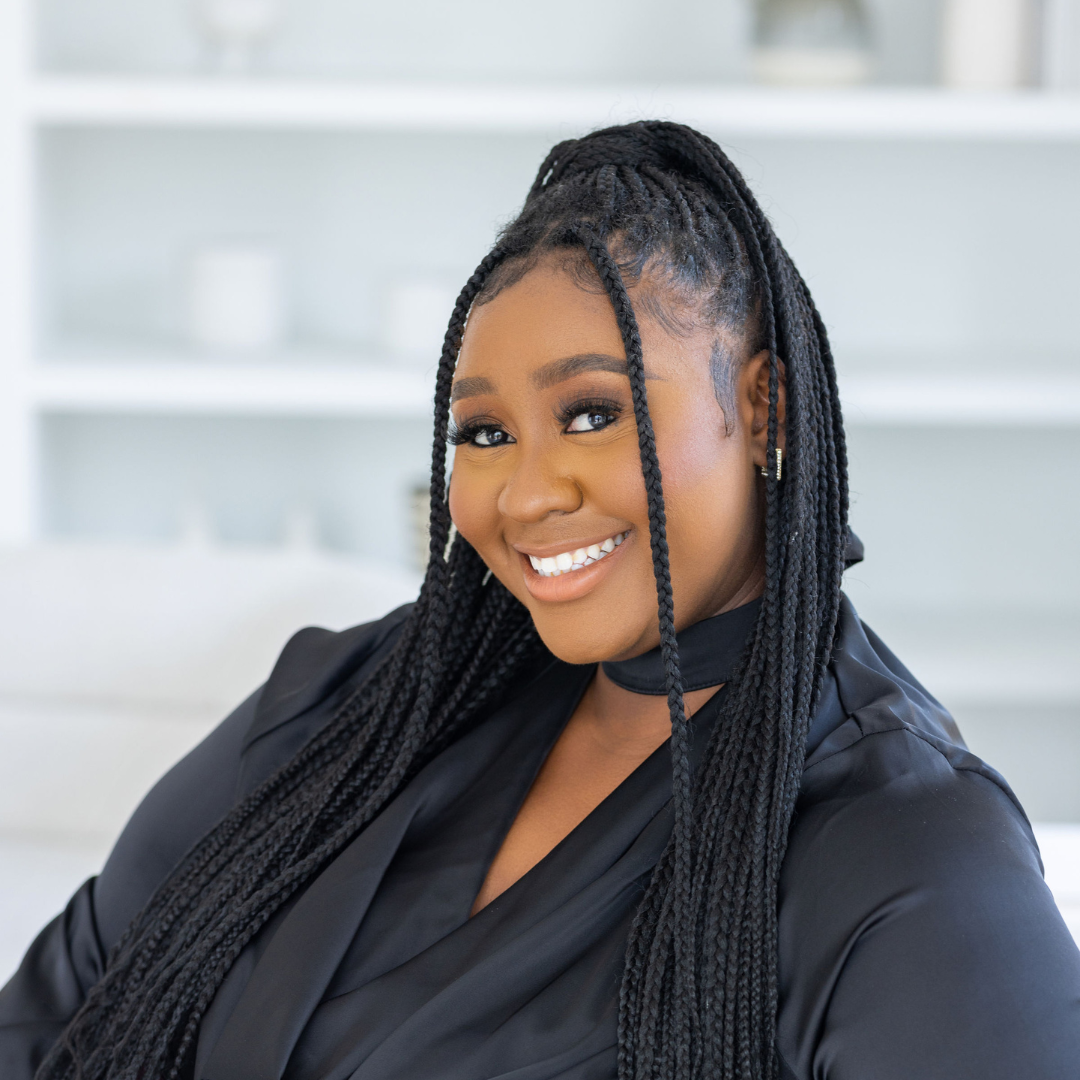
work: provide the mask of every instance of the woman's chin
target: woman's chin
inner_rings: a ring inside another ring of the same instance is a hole
[[[645,611],[636,617],[628,612],[611,615],[607,613],[591,619],[588,612],[565,613],[539,612],[533,609],[533,621],[546,647],[559,659],[569,664],[584,665],[617,659],[625,659],[647,651],[658,643],[655,611]]]

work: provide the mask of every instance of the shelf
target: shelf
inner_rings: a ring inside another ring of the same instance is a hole
[[[841,375],[840,389],[845,419],[848,424],[946,425],[973,426],[1069,426],[1080,424],[1080,377],[1034,376],[1026,378],[978,375],[966,376],[892,375]]]
[[[1080,94],[960,92],[933,89],[788,90],[756,87],[533,85],[401,84],[194,78],[190,79],[86,77],[46,77],[32,82],[27,97],[30,119],[42,124],[79,125],[507,132],[570,132],[646,116],[669,117],[727,135],[799,137],[1027,140],[1067,140],[1080,138]]]
[[[1080,651],[1080,624],[1075,607],[1039,608],[975,606],[958,598],[930,606],[902,608],[881,600],[879,588],[872,583],[872,561],[881,555],[870,534],[867,544],[867,563],[847,571],[844,588],[859,614],[924,686],[949,708],[978,709],[1080,709],[1080,667],[1075,660]],[[853,514],[853,527],[859,532],[860,513],[857,505]]]
[[[257,415],[301,417],[431,416],[434,373],[402,368],[358,364],[348,367],[253,364],[212,365],[194,362],[109,364],[71,363],[38,364],[31,373],[31,399],[41,412]]]
[[[68,362],[39,363],[31,371],[30,398],[41,412],[200,414],[343,417],[380,415],[427,416],[431,414],[434,370],[373,364],[304,364],[173,362]],[[875,376],[841,376],[841,395],[846,421],[853,425],[1071,426],[1080,424],[1080,378],[1057,378],[1054,382],[997,377]]]

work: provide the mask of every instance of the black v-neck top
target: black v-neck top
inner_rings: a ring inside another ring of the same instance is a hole
[[[594,671],[554,662],[537,672],[475,729],[440,754],[245,950],[218,993],[200,1029],[193,1080],[612,1080],[616,1075],[617,996],[629,923],[670,830],[670,763],[666,746],[657,751],[536,867],[473,918],[468,915],[486,872],[534,777]],[[808,740],[805,773],[779,889],[780,995],[778,1042],[785,1080],[1061,1080],[1080,1075],[1080,955],[1052,902],[1028,822],[1002,777],[966,750],[950,718],[843,601],[839,642]],[[86,883],[34,943],[18,973],[0,994],[0,1078],[27,1080],[101,974],[108,949],[183,853],[237,801],[293,755],[391,646],[405,611],[341,634],[309,628],[290,641],[268,682],[158,784],[135,813],[99,877]],[[723,690],[695,716],[699,749],[723,709]]]

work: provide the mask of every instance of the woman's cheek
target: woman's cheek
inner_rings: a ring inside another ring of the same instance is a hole
[[[524,587],[517,561],[504,542],[501,516],[498,509],[499,483],[482,473],[478,474],[466,467],[452,472],[448,496],[451,518],[458,532],[474,549],[500,582],[504,585],[522,602],[527,602],[528,594]]]
[[[696,404],[688,400],[681,403],[681,414],[691,422],[668,426],[658,421],[658,454],[662,472],[672,571],[684,595],[707,588],[707,583],[723,575],[746,527],[746,503],[750,500],[752,471],[739,438],[727,435],[711,401]]]
[[[464,464],[452,472],[449,486],[448,501],[451,518],[458,532],[488,561],[485,549],[490,549],[497,539],[498,518],[497,495],[486,490],[487,486]]]
[[[593,452],[578,461],[574,470],[577,481],[592,509],[602,514],[626,520],[648,531],[648,503],[638,446],[635,432],[633,439],[621,439],[600,453]]]

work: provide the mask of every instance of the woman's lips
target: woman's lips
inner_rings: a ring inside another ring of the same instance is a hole
[[[527,553],[532,568],[543,577],[557,577],[564,573],[575,572],[603,559],[613,553],[626,537],[628,530],[618,533],[600,542],[581,546],[562,551],[554,556],[538,556],[532,552]]]
[[[556,576],[544,576],[533,567],[529,554],[519,552],[525,586],[534,598],[543,602],[563,602],[580,598],[595,588],[620,560],[633,534],[628,530],[621,534],[624,538],[621,543],[599,560],[575,570],[569,570]],[[589,544],[574,546],[588,548]]]

